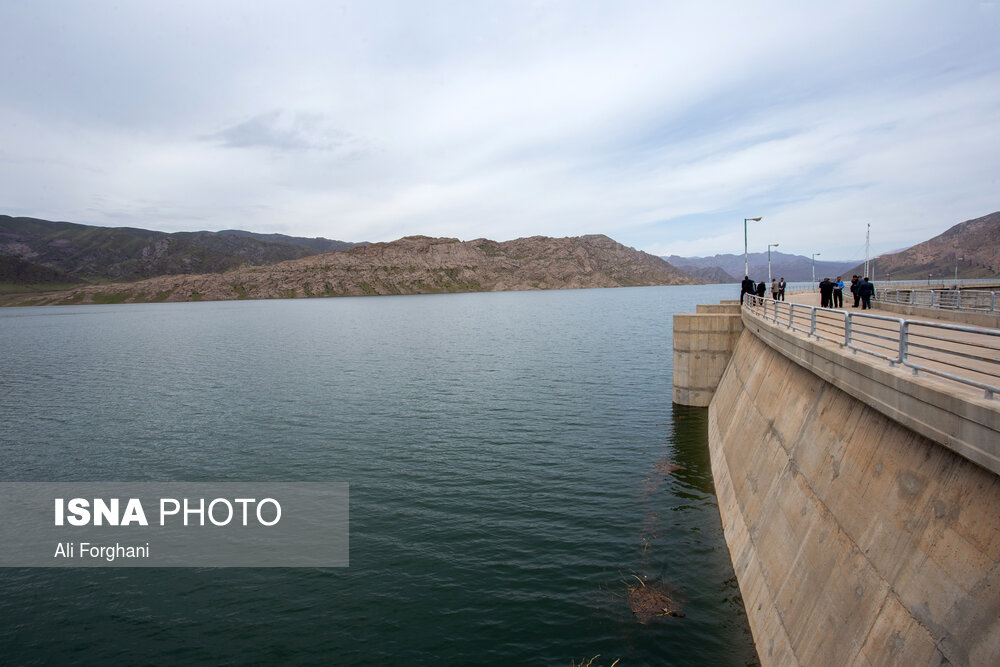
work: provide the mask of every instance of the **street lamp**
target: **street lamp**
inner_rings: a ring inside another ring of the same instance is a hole
[[[745,232],[745,276],[748,276],[749,272],[748,267],[748,256],[747,233],[747,222],[750,220],[757,221],[759,222],[763,217],[754,217],[750,218],[744,218]]]
[[[958,283],[958,265],[959,261],[964,261],[964,257],[958,257],[956,253],[955,277],[955,282],[957,287]]]
[[[772,280],[771,271],[771,258],[770,251],[772,247],[777,247],[780,245],[777,243],[773,244],[768,244],[768,284],[769,286]]]
[[[812,254],[812,282],[815,283],[815,257],[822,254],[817,252]]]

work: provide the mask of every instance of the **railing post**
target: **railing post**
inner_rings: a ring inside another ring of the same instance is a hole
[[[905,365],[908,354],[909,320],[903,320],[901,325],[900,342],[900,349],[899,354],[902,365]],[[918,375],[919,373],[918,369],[913,366],[912,371],[914,376]]]
[[[905,320],[899,320],[899,349],[896,354],[899,358],[899,365],[903,366],[906,360],[906,356],[907,334],[911,324]],[[892,366],[896,366],[890,360],[889,365]]]
[[[814,307],[810,307],[811,313],[811,318],[809,335],[814,337],[816,329],[816,315],[817,309]]]
[[[856,353],[856,351],[852,346],[852,320],[851,313],[845,311],[845,334],[844,345],[852,350],[852,352]]]

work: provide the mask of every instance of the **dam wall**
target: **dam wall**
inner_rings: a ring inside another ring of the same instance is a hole
[[[747,315],[747,328],[739,334],[709,406],[709,439],[715,485],[726,538],[759,655],[763,665],[991,665],[1000,664],[1000,477],[987,467],[990,447],[1000,445],[988,422],[977,435],[966,431],[996,412],[994,407],[976,399],[937,407],[952,411],[958,421],[949,423],[928,412],[936,398],[922,406],[904,391],[892,394],[893,378],[881,389],[868,387],[882,397],[878,409],[864,392],[848,393],[851,354],[839,350],[815,359],[806,341],[780,340]],[[960,436],[972,451],[948,439]],[[854,369],[863,384],[864,369]]]

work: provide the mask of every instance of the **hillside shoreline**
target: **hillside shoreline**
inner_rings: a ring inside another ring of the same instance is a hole
[[[245,266],[219,273],[167,275],[134,282],[91,285],[44,293],[9,295],[2,305],[13,306],[210,301],[258,299],[450,293],[692,284],[703,282],[684,273],[658,257],[622,245],[602,234],[576,237],[554,238],[539,236],[500,242],[484,239],[462,242],[457,239],[413,236],[386,243],[378,243],[262,266]]]

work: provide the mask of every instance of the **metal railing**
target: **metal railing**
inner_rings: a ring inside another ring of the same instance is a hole
[[[986,312],[997,312],[1000,305],[1000,292],[980,290],[939,290],[917,289],[881,289],[876,289],[875,299],[881,302],[941,309]]]
[[[879,288],[890,289],[918,289],[929,290],[936,289],[945,290],[969,286],[984,286],[995,287],[1000,285],[1000,278],[967,279],[963,278],[957,280],[940,277],[932,281],[926,280],[872,280]],[[786,289],[786,293],[818,290],[819,278],[815,282],[803,281],[789,282]],[[849,277],[844,279],[845,285],[845,291],[849,291]]]
[[[894,280],[890,281],[880,279],[871,281],[882,287],[893,289],[932,289],[936,287],[943,289],[953,289],[957,287],[974,286],[995,286],[1000,285],[1000,278],[960,278],[956,280],[948,276],[939,276],[932,279],[902,280]]]
[[[824,308],[747,295],[743,307],[758,317],[810,337],[835,343],[845,348],[886,360],[890,366],[902,366],[912,369],[914,376],[923,372],[984,390],[986,398],[995,398],[1000,392],[1000,330],[938,322],[922,321]]]

